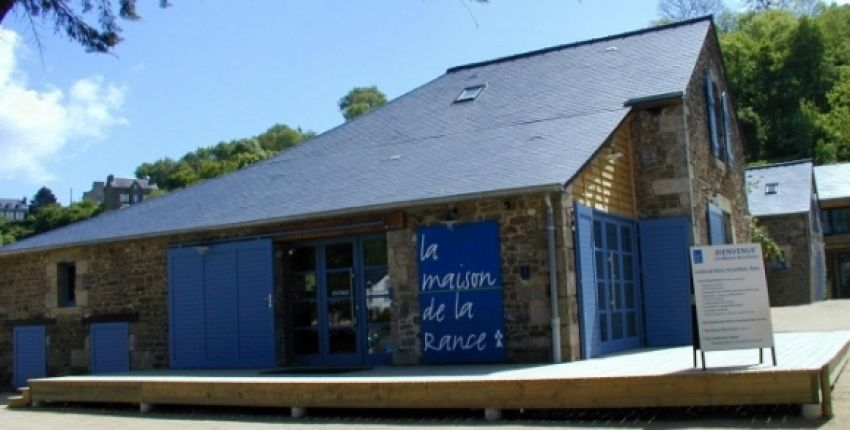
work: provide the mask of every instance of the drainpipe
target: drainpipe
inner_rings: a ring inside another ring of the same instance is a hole
[[[549,192],[544,194],[544,199],[547,210],[547,232],[548,254],[548,264],[550,287],[551,322],[552,352],[552,359],[553,363],[561,363],[561,341],[560,322],[558,300],[556,252],[555,241],[556,243],[556,235],[553,208]]]

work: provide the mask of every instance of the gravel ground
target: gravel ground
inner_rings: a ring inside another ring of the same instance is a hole
[[[36,409],[11,410],[0,405],[0,426],[3,430],[84,428],[88,430],[114,429],[118,428],[148,430],[171,429],[178,427],[182,430],[207,429],[264,429],[268,428],[311,429],[404,429],[412,426],[425,427],[478,428],[485,426],[497,426],[501,429],[553,427],[562,428],[796,428],[850,429],[850,372],[844,372],[833,390],[833,408],[836,416],[829,420],[807,420],[801,417],[798,405],[785,405],[738,407],[653,408],[646,409],[505,411],[503,420],[494,424],[483,420],[481,411],[455,410],[451,411],[391,410],[310,410],[307,417],[295,420],[290,417],[288,409],[244,408],[158,407],[151,413],[141,415],[135,407],[116,407],[112,405],[57,405]],[[813,331],[850,330],[850,300],[835,300],[811,305],[777,308],[772,309],[774,331]],[[1,396],[0,404],[5,404],[5,396]]]

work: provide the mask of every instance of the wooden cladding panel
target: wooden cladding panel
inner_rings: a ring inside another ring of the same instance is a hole
[[[580,173],[571,185],[575,201],[589,207],[610,213],[630,217],[636,217],[633,160],[633,153],[629,126],[627,120],[615,133],[613,137]]]

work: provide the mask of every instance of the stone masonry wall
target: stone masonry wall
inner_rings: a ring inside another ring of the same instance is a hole
[[[167,251],[170,244],[267,234],[309,227],[310,224],[269,226],[135,240],[0,257],[0,322],[46,321],[48,340],[48,375],[54,376],[89,372],[89,320],[101,318],[128,321],[130,326],[131,369],[152,369],[169,367]],[[551,358],[550,314],[546,218],[546,210],[542,193],[526,196],[473,200],[452,205],[457,221],[499,219],[508,359],[513,362],[544,362]],[[436,223],[450,208],[447,204],[408,210],[405,228],[387,231],[389,266],[393,296],[393,335],[396,340],[395,364],[419,364],[419,315],[415,233],[417,227]],[[556,227],[557,272],[563,360],[577,359],[579,354],[576,288],[569,208],[572,202],[567,194],[552,193]],[[65,308],[58,307],[57,263],[74,262],[76,266],[77,306]],[[11,382],[12,352],[11,328],[6,324],[0,331],[0,387]],[[277,303],[278,362],[285,365],[286,308],[282,299]],[[276,272],[278,297],[284,299],[281,269],[277,263]],[[520,280],[520,267],[524,265],[531,267],[531,277],[528,281]],[[280,262],[280,250],[278,246],[275,261]],[[317,223],[343,222],[326,219]]]
[[[709,201],[731,215],[734,243],[745,243],[750,241],[747,200],[745,186],[743,145],[735,116],[731,113],[732,145],[734,162],[731,166],[712,156],[704,79],[706,71],[711,70],[715,76],[720,92],[726,91],[731,94],[722,64],[721,57],[714,31],[709,32],[686,91],[685,112],[691,174],[693,179],[692,186],[694,244],[708,244],[707,210]],[[734,99],[730,99],[733,105],[732,112],[734,112]]]
[[[765,264],[770,302],[771,306],[784,306],[811,303],[814,295],[812,279],[811,260],[808,245],[807,231],[809,222],[807,214],[791,214],[793,215],[776,216],[759,218],[759,223],[766,229],[785,255],[785,269],[774,267],[773,261],[769,260]]]

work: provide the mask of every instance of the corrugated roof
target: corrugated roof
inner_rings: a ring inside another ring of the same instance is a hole
[[[850,198],[850,163],[841,163],[839,164],[816,166],[814,170],[819,199],[826,200]]]
[[[711,23],[706,18],[617,36],[553,48],[451,69],[444,75],[368,113],[262,163],[153,200],[15,243],[0,249],[0,253],[115,240],[125,238],[300,219],[323,214],[346,213],[494,193],[560,187],[570,181],[624,119],[630,109],[623,105],[631,99],[685,91]],[[472,102],[453,103],[464,88],[485,83],[488,89]]]
[[[746,177],[748,193],[748,203],[751,216],[768,216],[809,212],[813,193],[813,163],[809,160],[802,160],[756,167],[746,168]],[[776,183],[775,193],[768,194],[766,189]]]

